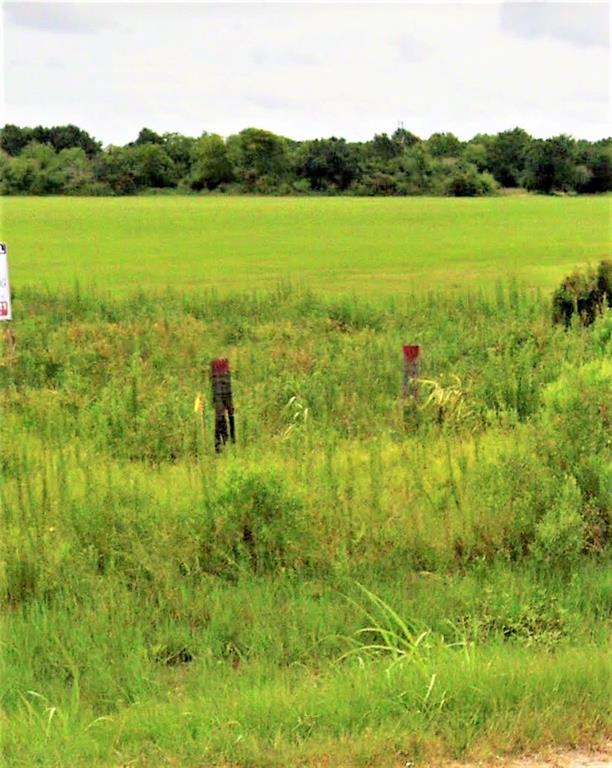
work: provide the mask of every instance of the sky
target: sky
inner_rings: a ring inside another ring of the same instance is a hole
[[[456,3],[184,3],[28,2],[22,0],[2,3],[3,80],[1,121],[30,126],[75,123],[106,144],[123,144],[134,139],[144,125],[160,133],[175,131],[194,136],[211,131],[226,136],[252,125],[296,139],[339,135],[351,140],[367,140],[376,133],[391,132],[400,124],[424,138],[437,131],[451,131],[463,139],[520,126],[541,138],[563,133],[592,140],[610,135],[610,11],[608,3],[504,2]]]

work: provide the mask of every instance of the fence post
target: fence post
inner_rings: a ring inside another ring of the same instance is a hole
[[[235,427],[230,366],[227,357],[212,360],[211,367],[212,397],[215,414],[215,450],[218,454],[229,438],[235,444]]]
[[[418,401],[419,391],[418,383],[420,372],[420,345],[403,345],[404,366],[403,377],[403,397],[412,399],[415,403]]]

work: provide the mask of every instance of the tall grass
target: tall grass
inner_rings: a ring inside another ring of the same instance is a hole
[[[1,687],[5,757],[11,765],[317,764],[328,753],[338,765],[405,761],[586,741],[609,732],[606,649],[610,603],[609,555],[611,491],[609,319],[566,331],[550,325],[547,301],[519,285],[498,286],[495,293],[433,294],[373,303],[327,299],[283,285],[268,295],[169,294],[164,307],[148,292],[120,299],[76,289],[62,294],[22,289],[15,302],[17,350],[5,349],[1,360],[0,589],[4,610]],[[218,355],[233,362],[238,444],[214,455],[212,413],[193,414],[194,394],[207,390],[208,363]],[[423,348],[422,376],[431,383],[418,411],[405,410],[401,397],[401,343],[418,342]]]

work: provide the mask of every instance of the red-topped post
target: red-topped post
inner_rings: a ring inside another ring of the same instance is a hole
[[[215,449],[218,454],[228,439],[228,421],[229,423],[229,438],[235,444],[235,427],[230,365],[226,357],[212,360],[211,365],[212,399],[215,412]]]
[[[420,372],[420,353],[421,349],[419,345],[408,344],[403,346],[404,367],[403,386],[403,396],[406,398],[412,398],[415,402],[418,398],[418,383]]]

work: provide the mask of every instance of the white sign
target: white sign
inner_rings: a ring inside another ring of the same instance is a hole
[[[8,266],[8,257],[6,244],[0,242],[0,321],[12,320],[12,313]]]

